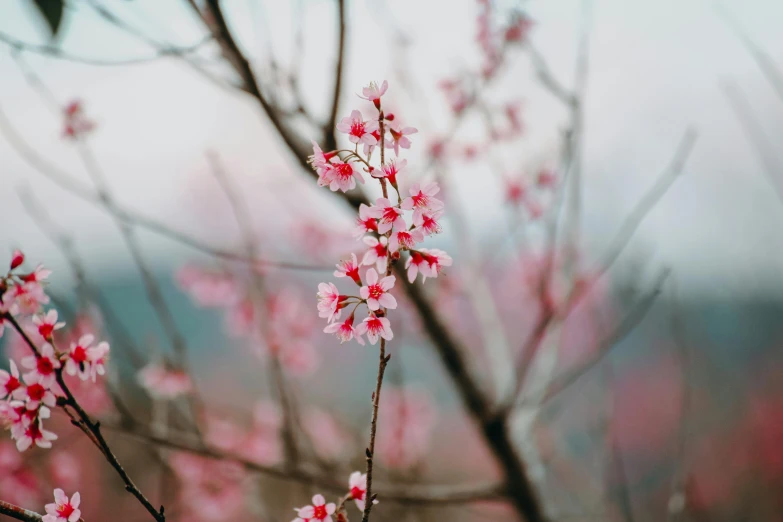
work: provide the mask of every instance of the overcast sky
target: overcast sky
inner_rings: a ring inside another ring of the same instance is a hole
[[[586,241],[600,246],[667,163],[687,126],[694,125],[700,137],[684,175],[643,224],[632,246],[658,264],[673,266],[682,280],[697,287],[728,292],[783,289],[783,211],[755,153],[728,104],[720,82],[731,80],[744,91],[773,144],[783,138],[783,106],[713,0],[593,0],[590,21],[590,69],[586,118],[584,224]],[[205,208],[199,198],[217,190],[205,169],[204,150],[218,150],[248,195],[277,190],[295,176],[254,103],[244,95],[214,86],[176,58],[120,67],[94,67],[27,53],[24,57],[62,102],[80,96],[100,126],[93,140],[94,149],[121,201],[196,234],[212,237],[231,219],[219,202]],[[399,106],[415,108],[403,117],[421,130],[414,143],[422,146],[448,125],[447,112],[434,87],[441,78],[473,63],[476,1],[349,1],[350,21],[348,64],[343,112],[360,102],[351,95],[372,79],[390,78],[395,89],[395,49],[378,49],[380,24],[394,23],[413,41],[404,65],[421,90],[411,99],[402,94],[390,95]],[[5,226],[0,227],[0,251],[23,245],[35,257],[61,267],[58,253],[28,220],[13,188],[30,187],[46,204],[52,216],[73,233],[94,270],[115,270],[126,257],[115,229],[105,215],[52,185],[27,165],[4,139],[0,139],[0,208],[4,208]],[[308,102],[319,108],[329,89],[335,27],[333,1],[252,2],[226,1],[230,18],[249,54],[259,57],[269,38],[282,62],[289,61],[295,25],[303,24],[306,36],[302,78]],[[88,179],[72,147],[60,139],[60,121],[24,80],[6,45],[0,44],[0,106],[20,132],[52,162],[84,180]],[[574,0],[528,1],[529,11],[538,22],[532,39],[565,84],[571,82],[581,2]],[[151,56],[150,47],[104,23],[82,2],[72,3],[60,46],[74,54],[110,60]],[[156,39],[182,45],[194,44],[204,34],[179,1],[135,0],[110,4],[130,23]],[[555,102],[532,82],[529,68],[512,68],[499,95],[524,98],[530,135],[523,152],[526,157],[551,148],[564,115]],[[783,70],[783,3],[771,0],[725,0],[725,10]],[[490,187],[485,173],[467,171],[461,182],[461,196],[469,200],[476,233],[498,223],[497,187]],[[29,42],[44,42],[44,33],[24,0],[3,2],[0,31]],[[164,255],[172,248],[167,242],[145,235],[145,246],[166,262],[182,262],[188,251],[176,247],[176,257]],[[305,19],[294,19],[299,3],[305,6]],[[470,125],[461,136],[470,138]]]

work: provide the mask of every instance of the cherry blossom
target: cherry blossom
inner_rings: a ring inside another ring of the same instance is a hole
[[[391,136],[386,142],[386,148],[394,148],[395,155],[399,156],[399,148],[409,149],[411,145],[411,141],[407,136],[418,132],[417,128],[409,127],[401,127],[399,123],[395,122],[388,129]]]
[[[402,216],[402,210],[396,206],[392,204],[388,198],[378,198],[374,206],[370,208],[370,215],[378,220],[378,233],[385,234],[394,227],[406,228],[406,224]]]
[[[380,109],[381,103],[381,98],[388,88],[388,83],[385,79],[379,87],[376,82],[371,82],[367,87],[362,88],[362,98],[367,100],[372,101],[376,108],[376,109]]]
[[[378,316],[372,313],[356,327],[356,332],[360,335],[367,334],[368,339],[371,344],[375,345],[380,337],[389,341],[393,339],[393,333],[391,329],[390,321],[385,317]]]
[[[539,187],[544,188],[552,188],[556,186],[557,182],[557,175],[555,171],[551,169],[546,168],[539,171],[537,177],[536,182]]]
[[[411,249],[418,243],[424,241],[424,231],[420,228],[416,228],[409,230],[404,227],[399,228],[395,227],[395,229],[392,233],[389,240],[389,248],[391,252],[396,252],[401,249]]]
[[[381,273],[385,273],[386,271],[388,260],[387,254],[388,244],[388,238],[385,236],[381,236],[377,238],[369,236],[363,239],[363,242],[370,247],[365,253],[362,259],[362,265],[369,266],[375,264],[378,272]]]
[[[45,509],[47,514],[43,516],[43,522],[77,522],[81,516],[81,511],[79,510],[80,500],[80,495],[78,492],[74,493],[70,499],[65,494],[63,490],[58,488],[54,490],[54,495],[55,503],[46,504]]]
[[[312,505],[308,505],[301,508],[294,508],[299,518],[308,521],[332,522],[332,513],[333,515],[337,506],[333,503],[327,503],[323,495],[317,494],[312,497]]]
[[[412,185],[409,190],[410,197],[405,198],[401,204],[401,208],[406,210],[417,209],[423,209],[438,210],[443,208],[443,202],[433,197],[440,189],[437,182],[430,182],[422,186],[417,183]]]
[[[336,335],[340,339],[341,344],[355,338],[360,345],[364,345],[365,341],[353,326],[354,320],[354,315],[352,314],[343,322],[334,322],[326,326],[323,331],[326,333],[331,333]]]
[[[55,440],[59,437],[54,433],[43,429],[40,418],[37,422],[33,421],[28,424],[15,434],[12,428],[12,434],[16,440],[17,451],[24,452],[34,444],[38,447],[46,449],[51,448],[53,439]]]
[[[399,161],[391,160],[382,166],[379,173],[374,173],[372,177],[381,178],[386,178],[396,188],[398,184],[397,177],[407,166],[407,160],[403,160]]]
[[[87,380],[90,375],[90,361],[88,355],[88,351],[94,339],[94,335],[88,334],[79,338],[77,342],[71,343],[68,358],[65,363],[65,370],[68,375],[78,375],[80,379]]]
[[[370,310],[375,311],[382,307],[390,309],[395,309],[397,305],[396,299],[388,292],[395,284],[395,276],[390,275],[379,279],[377,271],[373,268],[369,268],[365,274],[367,285],[360,288],[360,296],[367,301],[367,305]]]
[[[322,177],[320,178],[319,183],[323,182],[323,186],[329,185],[330,190],[335,191],[339,190],[346,192],[356,187],[356,180],[364,185],[364,179],[360,172],[355,167],[351,162],[346,163],[338,159],[329,165],[329,167]]]
[[[330,164],[331,159],[335,157],[338,153],[334,152],[324,153],[318,144],[314,141],[312,141],[313,147],[313,155],[309,156],[308,161],[318,173],[319,175],[323,174]]]
[[[55,355],[52,345],[47,343],[43,345],[40,351],[40,357],[33,355],[24,357],[21,362],[23,367],[32,370],[24,375],[25,381],[35,382],[39,382],[45,386],[51,386],[55,379],[55,370],[61,367],[59,359]]]
[[[10,359],[10,373],[4,370],[0,370],[0,400],[7,397],[18,398],[25,392],[21,390],[22,384],[19,378],[19,371],[14,361]]]
[[[372,216],[376,213],[370,207],[363,203],[359,207],[359,215],[356,220],[357,225],[353,236],[357,239],[361,239],[365,234],[378,231],[378,226],[376,218]]]
[[[21,251],[17,249],[12,254],[10,265],[10,269],[12,271],[20,266],[24,263],[25,256]]]
[[[71,139],[78,139],[83,135],[91,131],[95,128],[95,124],[85,116],[82,102],[79,100],[73,100],[67,104],[63,110],[64,120],[63,137]]]
[[[319,301],[318,305],[319,317],[326,318],[331,323],[338,319],[341,313],[340,307],[340,303],[343,297],[339,293],[336,287],[333,283],[320,283],[317,295]]]
[[[39,310],[41,306],[49,303],[50,299],[45,293],[41,285],[36,280],[19,285],[14,285],[10,291],[12,301],[9,311],[14,315],[21,313],[27,315],[35,314]]]
[[[54,309],[50,309],[45,316],[36,315],[32,319],[33,324],[37,326],[38,332],[46,341],[51,341],[52,337],[54,331],[62,328],[65,326],[65,322],[58,322],[58,312]]]
[[[426,272],[422,269],[423,280],[426,280],[426,277],[437,278],[443,266],[451,266],[453,261],[451,257],[444,251],[437,249],[426,249],[422,248],[420,251],[428,265]]]
[[[56,396],[49,387],[37,382],[28,382],[27,375],[25,377],[25,383],[28,385],[23,389],[25,394],[23,397],[27,410],[36,410],[42,404],[51,408],[56,405]]]
[[[20,275],[20,279],[26,283],[40,283],[46,280],[52,274],[51,270],[44,268],[43,265],[38,265],[34,271],[30,273],[24,275]]]
[[[431,211],[419,209],[417,208],[413,214],[413,225],[418,228],[428,235],[438,234],[442,231],[442,227],[438,222],[438,220],[442,214],[442,210]]]
[[[353,110],[350,116],[344,118],[336,126],[337,130],[349,135],[349,139],[352,143],[370,145],[375,145],[377,142],[376,138],[371,134],[378,129],[378,122],[370,120],[368,121],[363,120],[361,112],[357,110]]]
[[[350,259],[343,260],[337,265],[337,269],[334,273],[334,277],[350,277],[356,284],[361,286],[362,282],[359,273],[359,266],[356,255],[352,253]]]
[[[188,374],[184,371],[180,369],[171,369],[159,364],[150,363],[139,371],[137,375],[137,379],[139,383],[151,396],[164,399],[173,399],[192,392],[192,382]]]
[[[355,470],[349,477],[349,488],[350,498],[353,499],[358,509],[363,513],[365,506],[365,499],[367,488],[367,475]],[[378,503],[377,499],[374,503]]]

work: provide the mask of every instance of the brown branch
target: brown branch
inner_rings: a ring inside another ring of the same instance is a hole
[[[386,355],[386,338],[381,338],[380,343],[378,371],[376,381],[375,389],[372,395],[372,413],[369,444],[366,450],[366,481],[365,506],[362,516],[362,522],[368,522],[375,498],[372,492],[374,458],[380,398],[385,370],[392,355]],[[378,123],[380,136],[379,143],[381,168],[385,167],[385,129],[384,112],[379,107]],[[391,251],[387,248],[386,259],[386,265],[385,277],[391,275],[392,265]],[[383,197],[388,199],[388,190],[385,178],[380,178]],[[387,239],[392,235],[391,229],[385,235]],[[387,308],[382,308],[383,315],[386,316]]]
[[[41,522],[43,519],[42,515],[32,511],[27,510],[4,501],[0,500],[0,514],[7,516],[14,519],[26,522]]]
[[[170,430],[165,437],[139,427],[131,428],[103,422],[102,427],[141,441],[161,447],[190,453],[214,460],[224,460],[234,462],[242,466],[247,471],[264,475],[279,480],[316,485],[326,490],[338,493],[344,493],[346,488],[344,481],[335,479],[330,475],[303,467],[281,467],[264,465],[237,455],[227,453],[205,446],[198,441],[184,438],[190,434],[178,434]],[[504,501],[506,494],[503,486],[491,485],[437,486],[421,484],[410,484],[404,487],[379,486],[379,495],[386,501],[414,505],[441,505],[462,504],[487,501]]]
[[[158,522],[165,522],[164,509],[162,505],[158,511],[138,488],[124,469],[102,434],[99,420],[94,423],[75,398],[63,378],[63,367],[56,370],[56,381],[65,394],[65,399],[59,398],[58,405],[68,413],[68,406],[74,410],[78,419],[74,419],[74,424],[88,435],[120,477],[125,485],[125,489],[135,497],[153,517]],[[11,314],[5,313],[3,318],[10,323],[37,357],[41,357],[39,350],[21,326]]]
[[[325,143],[326,150],[332,150],[337,148],[335,132],[335,126],[337,122],[338,111],[344,73],[346,30],[346,25],[345,0],[336,0],[338,12],[338,33],[337,58],[335,66],[335,80],[332,97],[331,108],[327,121],[325,122],[323,130],[325,138]]]
[[[143,64],[166,57],[181,57],[195,52],[211,40],[210,36],[193,45],[184,47],[160,47],[153,56],[111,60],[75,55],[67,52],[56,46],[35,44],[19,40],[7,34],[0,32],[0,41],[5,43],[17,52],[29,52],[52,58],[94,66],[119,66]]]

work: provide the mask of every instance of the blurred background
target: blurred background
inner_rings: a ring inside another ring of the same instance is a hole
[[[319,187],[305,163],[313,139],[326,149],[343,142],[331,125],[355,109],[371,115],[371,104],[357,96],[370,81],[389,80],[383,108],[416,129],[401,185],[436,178],[444,188],[443,232],[425,245],[449,251],[455,263],[415,295],[401,288],[379,427],[377,520],[523,520],[527,514],[503,485],[520,462],[549,520],[686,521],[783,520],[783,361],[779,317],[783,312],[782,155],[783,121],[783,4],[769,0],[591,0],[509,1],[263,0],[76,0],[45,2],[7,0],[0,8],[0,206],[5,213],[0,249],[22,249],[32,267],[39,262],[54,270],[49,293],[68,323],[63,340],[95,328],[113,344],[107,389],[82,389],[88,410],[102,420],[129,471],[173,520],[287,520],[318,491],[336,498],[351,471],[363,469],[377,359],[376,347],[340,343],[323,333],[314,298],[319,281],[331,281],[334,263],[365,246],[352,240],[357,200]],[[0,498],[40,512],[55,485],[82,492],[84,520],[142,520],[147,516],[79,432],[57,417],[60,439],[52,449],[17,454],[10,439],[0,443]],[[463,363],[487,410],[476,411],[454,369],[454,360]],[[11,332],[1,338],[6,356],[18,359],[25,349]],[[453,343],[438,339],[425,309],[433,310]],[[502,412],[502,437],[486,429],[496,412]],[[362,189],[371,201],[381,193],[369,184]],[[264,290],[259,298],[250,289],[260,277]]]

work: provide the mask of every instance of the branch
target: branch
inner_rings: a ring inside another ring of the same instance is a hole
[[[17,520],[28,522],[40,522],[44,519],[41,515],[35,512],[27,510],[4,501],[0,500],[0,514],[4,515]]]
[[[73,424],[79,428],[91,439],[120,477],[125,485],[125,489],[138,500],[157,522],[165,522],[164,509],[161,505],[159,512],[137,487],[124,469],[104,438],[100,428],[100,422],[93,422],[89,416],[75,398],[62,377],[63,367],[56,370],[56,381],[65,394],[65,399],[58,398],[58,405],[72,418]],[[10,313],[3,314],[4,319],[10,323],[37,357],[41,357],[39,350],[21,326]],[[76,418],[69,412],[68,407],[72,408],[76,413]]]
[[[336,493],[344,493],[346,488],[344,483],[322,473],[299,467],[282,467],[268,466],[231,454],[207,447],[194,440],[190,441],[175,432],[171,431],[164,437],[138,427],[131,429],[105,422],[101,426],[143,442],[171,449],[190,453],[214,460],[227,460],[241,465],[245,470],[285,481],[315,485]],[[384,500],[405,504],[428,505],[462,504],[487,501],[501,501],[505,499],[506,493],[503,488],[497,485],[435,486],[420,484],[403,487],[379,486],[379,494]]]
[[[600,344],[597,352],[577,367],[554,378],[551,383],[545,389],[531,395],[531,399],[526,400],[521,403],[523,407],[530,404],[538,406],[542,405],[572,385],[597,364],[621,341],[632,331],[645,316],[660,293],[664,283],[670,274],[670,270],[666,269],[661,272],[657,278],[650,293],[638,302],[634,306],[615,330],[606,337]]]
[[[507,407],[511,407],[521,391],[536,353],[545,336],[548,329],[552,323],[566,320],[571,312],[611,268],[624,250],[641,223],[679,176],[695,144],[696,132],[689,128],[682,138],[669,164],[655,183],[640,200],[625,220],[611,242],[598,271],[586,285],[572,289],[565,302],[559,309],[544,308],[537,322],[521,349],[517,367],[516,387]]]
[[[338,11],[338,43],[337,58],[335,66],[335,81],[332,98],[331,108],[329,116],[324,126],[323,131],[326,138],[325,143],[326,150],[332,150],[337,148],[336,138],[334,130],[337,122],[337,118],[339,107],[339,103],[342,86],[345,55],[346,26],[345,21],[346,17],[345,10],[345,0],[336,0]]]
[[[212,39],[209,37],[205,38],[193,45],[184,47],[160,47],[154,56],[131,58],[116,60],[111,60],[75,55],[64,51],[59,47],[51,45],[40,45],[22,41],[0,31],[0,41],[5,43],[17,52],[30,52],[52,58],[95,66],[118,66],[142,64],[166,57],[181,57],[195,52]]]

